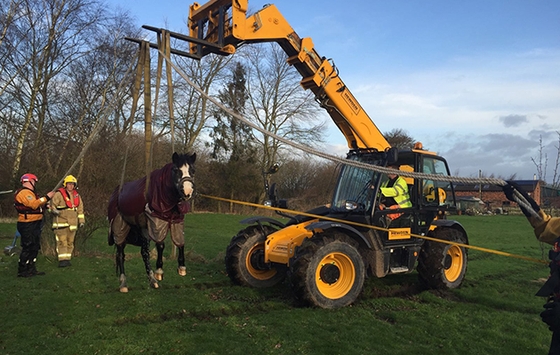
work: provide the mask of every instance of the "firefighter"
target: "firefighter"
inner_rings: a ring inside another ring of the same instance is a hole
[[[77,190],[77,179],[72,175],[67,175],[63,181],[63,186],[56,191],[50,203],[50,210],[53,215],[53,222],[52,226],[56,239],[56,249],[58,257],[59,267],[64,267],[71,266],[70,262],[74,246],[75,237],[78,227],[83,227],[85,222],[84,209],[83,202]]]
[[[14,198],[14,205],[18,213],[17,229],[21,235],[20,243],[22,248],[18,262],[18,268],[17,277],[30,277],[38,275],[43,275],[46,273],[36,270],[36,259],[41,246],[40,240],[43,223],[43,208],[54,195],[54,191],[50,191],[45,197],[39,197],[34,189],[38,180],[35,174],[27,173],[21,176],[20,180],[22,187],[16,191]]]

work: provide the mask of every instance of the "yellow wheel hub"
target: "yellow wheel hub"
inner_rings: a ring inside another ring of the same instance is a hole
[[[445,273],[446,278],[449,282],[453,282],[457,280],[461,275],[463,269],[464,259],[464,255],[462,249],[456,245],[452,245],[448,248],[444,263]]]
[[[257,263],[258,255],[264,253],[264,243],[258,243],[251,248],[248,253],[245,261],[246,269],[250,274],[254,278],[260,280],[267,280],[275,276],[277,272],[275,269],[269,269],[259,268]]]
[[[354,264],[348,256],[342,253],[335,252],[327,255],[320,261],[317,267],[315,275],[315,282],[320,293],[326,297],[332,299],[338,299],[345,296],[352,288],[355,282],[356,274]]]

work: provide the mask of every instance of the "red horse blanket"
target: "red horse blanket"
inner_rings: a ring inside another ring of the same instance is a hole
[[[154,170],[150,175],[148,190],[146,192],[146,177],[123,184],[122,189],[117,188],[113,193],[109,201],[108,216],[114,236],[114,242],[118,244],[125,243],[131,224],[147,230],[151,239],[157,242],[163,241],[167,235],[167,231],[171,229],[171,236],[175,244],[179,246],[184,245],[183,224],[185,214],[189,211],[189,205],[187,201],[182,201],[173,180],[173,163],[169,163],[160,169]]]

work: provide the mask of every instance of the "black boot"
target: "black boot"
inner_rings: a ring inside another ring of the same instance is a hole
[[[39,276],[45,275],[45,272],[39,271],[36,268],[35,263],[31,263],[30,265],[29,263],[29,272],[31,276],[32,276],[41,275]]]
[[[18,263],[18,270],[17,277],[29,277],[33,276],[29,271],[28,264],[24,264]]]

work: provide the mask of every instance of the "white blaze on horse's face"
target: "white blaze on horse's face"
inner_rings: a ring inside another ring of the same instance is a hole
[[[189,166],[187,163],[180,168],[180,170],[182,173],[182,188],[186,199],[190,199],[192,197],[194,190],[194,188],[192,180],[192,176],[190,175]],[[184,179],[187,178],[189,179]]]

